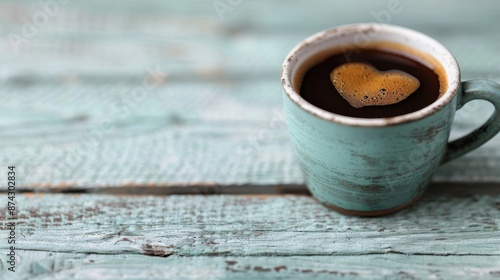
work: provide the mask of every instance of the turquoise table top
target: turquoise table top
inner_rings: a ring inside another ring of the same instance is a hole
[[[360,218],[341,215],[322,206],[309,195],[291,146],[283,117],[280,66],[289,50],[305,37],[329,27],[356,22],[378,22],[405,26],[427,34],[448,46],[459,62],[464,80],[482,78],[500,82],[500,1],[432,1],[428,0],[340,1],[213,0],[169,1],[77,1],[63,0],[19,1],[0,1],[0,201],[0,240],[0,279],[161,279],[194,278],[211,279],[322,278],[403,279],[500,278],[500,134],[476,150],[439,168],[426,195],[418,203],[393,215],[377,218]],[[494,110],[487,102],[473,101],[457,113],[450,138],[457,138],[483,123]],[[9,271],[10,250],[9,166],[16,166],[15,272]],[[387,13],[388,5],[400,5],[400,13]]]

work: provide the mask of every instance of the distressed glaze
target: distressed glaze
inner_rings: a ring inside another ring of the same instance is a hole
[[[323,120],[308,113],[285,97],[285,114],[292,141],[309,189],[321,202],[347,210],[366,211],[377,211],[394,208],[405,204],[423,193],[434,171],[439,164],[445,152],[454,110],[454,101],[442,110],[423,120],[401,125],[369,128],[347,126]],[[432,137],[425,136],[432,134]]]
[[[484,124],[473,132],[462,138],[455,140],[448,144],[448,148],[444,158],[444,162],[455,159],[480,146],[500,132],[500,85],[496,82],[485,80],[472,80],[463,83],[463,94],[459,96],[461,98],[458,105],[459,108],[471,101],[476,99],[485,100],[491,103],[495,108],[494,112]]]
[[[306,39],[290,52],[282,67],[282,82],[284,89],[284,111],[291,139],[308,187],[315,197],[324,204],[344,213],[359,215],[380,215],[398,210],[416,200],[423,194],[434,172],[442,161],[447,151],[447,144],[456,109],[473,98],[485,99],[500,107],[498,84],[489,81],[486,86],[481,87],[479,83],[473,83],[475,90],[469,90],[466,83],[466,94],[462,94],[459,69],[454,57],[440,44],[427,36],[408,29],[388,25],[372,24],[355,24],[323,31]],[[322,110],[303,100],[297,92],[296,75],[300,75],[299,68],[317,53],[340,46],[353,44],[360,35],[368,36],[373,42],[384,41],[404,44],[434,57],[445,68],[447,91],[436,101],[427,107],[409,114],[388,118],[363,119],[343,116]],[[467,136],[452,143],[453,151],[446,155],[445,160],[449,160],[477,147],[494,136],[500,128],[500,119],[495,112],[486,125]],[[465,138],[469,144],[455,146],[462,143]]]

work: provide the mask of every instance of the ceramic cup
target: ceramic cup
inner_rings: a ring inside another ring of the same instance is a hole
[[[353,24],[322,31],[300,42],[287,56],[282,66],[281,78],[284,91],[284,111],[289,134],[308,188],[317,200],[341,213],[363,216],[383,215],[396,211],[410,204],[419,198],[428,186],[432,175],[439,165],[458,157],[480,146],[500,131],[500,84],[485,80],[460,81],[460,70],[454,57],[444,46],[424,34],[405,28],[382,24]],[[299,91],[301,77],[310,65],[312,58],[332,50],[342,50],[343,46],[362,46],[373,42],[389,42],[409,47],[435,59],[444,68],[447,90],[432,104],[415,112],[390,118],[357,118],[340,115],[323,110],[309,103],[300,96]],[[452,122],[456,111],[466,103],[475,99],[487,100],[494,105],[495,111],[486,123],[462,138],[448,142]]]

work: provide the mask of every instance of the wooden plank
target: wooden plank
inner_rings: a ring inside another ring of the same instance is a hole
[[[274,279],[278,278],[289,279],[330,279],[334,277],[365,279],[397,278],[402,279],[475,279],[496,278],[500,276],[500,261],[498,257],[486,256],[463,256],[403,255],[390,254],[353,256],[301,256],[279,257],[268,256],[254,257],[187,257],[171,256],[167,258],[128,254],[113,255],[62,253],[39,251],[18,251],[21,261],[15,274],[7,271],[6,276],[16,275],[16,279],[96,279],[130,279],[131,274],[136,279]]]
[[[323,9],[307,9],[312,5],[295,0],[284,5],[279,1],[255,1],[243,3],[228,13],[224,20],[220,20],[212,2],[199,0],[188,3],[172,1],[121,1],[118,9],[115,4],[96,2],[77,3],[73,1],[61,7],[60,11],[54,16],[19,48],[19,52],[14,55],[9,33],[23,36],[24,18],[30,19],[42,9],[35,4],[1,3],[0,50],[10,55],[0,56],[0,62],[10,65],[2,70],[2,77],[18,81],[52,79],[70,76],[92,77],[98,81],[114,80],[121,75],[127,78],[141,76],[145,67],[158,64],[192,78],[205,74],[233,76],[254,74],[271,78],[275,76],[285,55],[298,41],[313,33],[326,28],[351,22],[377,22],[376,14],[386,9],[387,1],[365,3],[358,0],[352,3],[339,5],[331,1],[319,1]],[[430,1],[406,1],[402,1],[403,12],[391,16],[391,23],[411,27],[435,37],[451,49],[458,57],[466,78],[478,76],[500,78],[496,51],[500,45],[494,23],[498,21],[497,11],[500,4],[495,1],[484,1],[482,5],[470,5],[467,0],[457,1],[452,5]],[[425,21],[428,16],[434,20]],[[480,20],[473,20],[480,15]]]
[[[143,102],[134,104],[128,112],[112,112],[112,106],[123,106],[121,95],[131,95],[129,86],[93,87],[80,93],[71,86],[54,89],[50,95],[43,95],[47,87],[33,87],[23,95],[12,99],[3,119],[11,129],[2,130],[0,150],[1,162],[14,164],[19,168],[18,181],[20,186],[26,188],[62,188],[139,185],[174,186],[194,184],[216,184],[275,183],[292,184],[302,180],[300,172],[290,149],[281,111],[281,95],[268,93],[278,89],[274,83],[248,84],[191,84],[174,85],[155,90]],[[105,131],[97,129],[104,120],[109,120],[113,128]],[[12,97],[17,93],[6,88],[3,93]],[[236,87],[242,92],[238,96],[232,93]],[[68,106],[55,106],[62,103]],[[24,105],[31,102],[29,108]],[[240,114],[243,110],[249,114]]]
[[[378,254],[456,256],[489,256],[500,261],[500,195],[479,194],[465,194],[460,191],[441,193],[432,192],[415,205],[390,216],[378,218],[360,218],[341,215],[319,204],[310,196],[298,195],[276,196],[233,196],[229,195],[217,196],[190,195],[182,196],[130,196],[50,194],[21,194],[17,197],[18,217],[16,228],[16,246],[18,250],[97,254],[129,254],[165,256],[350,256]],[[0,239],[7,239],[5,207],[0,212],[1,226]],[[8,243],[0,243],[0,251],[8,248]]]
[[[160,18],[174,18],[178,19],[193,18],[230,27],[261,32],[284,33],[308,32],[349,22],[390,22],[394,24],[403,24],[416,25],[436,33],[442,33],[455,24],[460,24],[470,27],[465,30],[488,31],[495,29],[487,23],[497,20],[497,12],[498,2],[494,0],[484,0],[476,4],[465,0],[456,1],[452,4],[444,2],[436,3],[430,0],[416,1],[400,0],[401,11],[393,13],[389,18],[375,15],[380,11],[388,9],[388,1],[371,1],[367,3],[362,0],[355,0],[340,5],[338,1],[316,0],[308,3],[298,0],[291,0],[285,5],[279,1],[256,0],[252,1],[243,1],[229,8],[222,19],[218,13],[213,1],[193,0],[188,3],[179,2],[174,0],[146,0],[142,1],[132,0],[120,1],[120,6],[113,2],[104,3],[97,0],[90,0],[83,3],[75,1],[70,1],[66,4],[61,5],[61,10],[51,18],[47,26],[53,26],[55,30],[74,29],[75,25],[67,25],[76,21],[83,23],[88,27],[107,26],[114,24],[118,27],[134,29],[137,25],[151,24],[148,20]],[[2,26],[2,30],[14,29],[16,24],[22,23],[21,16],[31,16],[41,9],[37,2],[8,0],[2,3],[2,17],[10,23],[6,26]],[[164,28],[178,28],[178,25],[170,26],[151,25],[150,32]],[[430,26],[434,24],[440,28],[432,30]],[[456,15],[448,18],[443,15]],[[96,20],[104,17],[105,20]],[[484,25],[490,28],[483,29]]]
[[[286,54],[300,41],[318,30],[305,33],[283,34],[264,34],[248,31],[241,34],[227,34],[223,26],[209,30],[189,30],[189,25],[186,29],[165,31],[162,36],[155,36],[146,30],[139,30],[131,34],[112,29],[101,35],[104,31],[95,31],[83,36],[74,31],[66,31],[56,37],[45,35],[41,35],[23,45],[17,54],[13,54],[11,44],[5,34],[0,39],[0,51],[10,54],[0,57],[0,62],[10,65],[3,69],[0,75],[0,82],[17,84],[48,83],[52,84],[81,82],[88,83],[136,83],[141,81],[147,67],[157,67],[170,74],[170,81],[265,79],[275,79]],[[478,36],[475,30],[467,30],[462,33],[454,32],[436,34],[435,38],[447,46],[455,55],[461,66],[464,79],[487,78],[500,81],[500,58],[495,54],[500,46],[495,33],[481,32],[482,36]],[[177,21],[171,20],[164,23],[159,19],[154,24],[170,26]],[[194,20],[198,28],[206,23]],[[429,26],[431,30],[438,26]]]

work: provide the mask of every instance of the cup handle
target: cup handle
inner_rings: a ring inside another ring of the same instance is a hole
[[[447,149],[441,163],[442,164],[459,157],[482,145],[496,135],[500,130],[500,85],[495,82],[487,80],[472,80],[470,81],[462,82],[462,94],[459,98],[457,105],[457,109],[459,109],[471,100],[479,99],[488,101],[494,105],[495,109],[489,119],[480,127],[468,134],[447,144]]]

